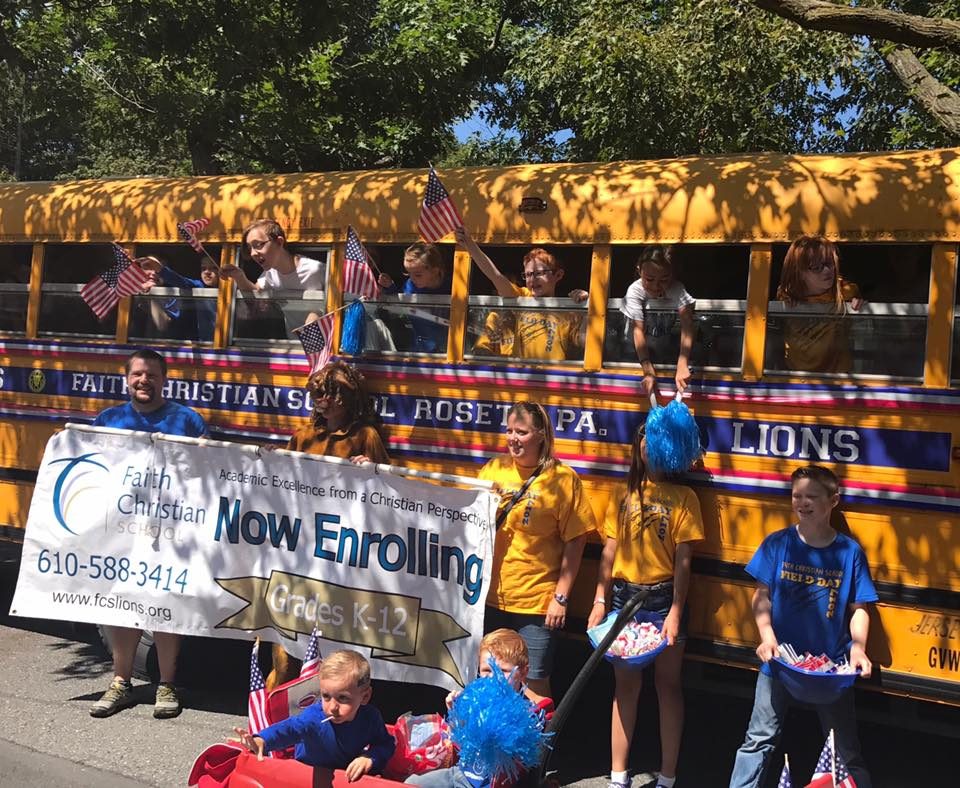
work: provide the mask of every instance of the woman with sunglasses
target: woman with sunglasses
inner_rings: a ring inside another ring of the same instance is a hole
[[[686,632],[686,600],[691,571],[692,544],[705,536],[699,501],[691,488],[673,483],[648,471],[645,430],[642,424],[635,435],[627,484],[612,494],[603,525],[605,539],[598,572],[596,595],[587,627],[599,625],[609,610],[619,610],[641,589],[648,591],[641,608],[663,617],[662,633],[670,645],[655,659],[655,681],[660,717],[661,766],[656,788],[670,788],[674,785],[684,718],[681,672]],[[615,689],[611,727],[612,764],[609,788],[629,788],[628,762],[642,683],[642,671],[615,663]]]
[[[844,319],[847,303],[853,311],[858,311],[863,302],[856,284],[844,280],[840,274],[839,255],[836,245],[822,236],[805,235],[796,239],[789,248],[784,262],[776,298],[792,306],[799,304],[820,304],[828,307],[828,314],[808,317],[790,317],[785,320],[784,355],[786,367],[791,370],[807,372],[836,373],[850,372],[852,367],[850,344],[850,323]]]
[[[356,464],[367,462],[388,463],[389,459],[379,428],[379,422],[368,395],[363,377],[356,368],[342,361],[333,361],[311,376],[307,384],[307,389],[312,399],[313,411],[310,423],[297,430],[290,438],[286,447],[289,450],[347,459]],[[279,645],[273,645],[273,668],[266,682],[269,691],[299,675],[300,661],[293,658]]]
[[[497,528],[490,590],[487,597],[484,625],[485,632],[506,628],[518,631],[526,643],[529,651],[528,685],[535,694],[550,697],[549,681],[558,633],[565,625],[568,599],[579,568],[587,535],[596,529],[594,515],[576,472],[555,458],[553,428],[545,409],[537,403],[518,402],[508,410],[505,436],[507,454],[488,461],[478,477],[494,482],[501,496],[496,519]]]

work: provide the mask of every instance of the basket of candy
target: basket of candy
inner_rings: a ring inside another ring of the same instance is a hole
[[[642,668],[649,664],[667,647],[668,643],[662,632],[663,618],[659,614],[641,609],[625,626],[604,655],[608,661],[637,668]],[[615,622],[619,611],[612,611],[601,623],[587,631],[588,637],[595,648],[599,645]]]
[[[788,643],[780,643],[779,648],[779,656],[768,663],[771,668],[772,675],[782,683],[790,694],[798,701],[814,704],[827,704],[836,701],[846,691],[851,688],[859,675],[859,671],[855,669],[844,659],[836,663],[825,654],[813,655],[808,652],[800,654]]]

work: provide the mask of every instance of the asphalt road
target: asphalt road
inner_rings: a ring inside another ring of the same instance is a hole
[[[88,709],[112,678],[109,661],[93,626],[7,617],[16,575],[16,562],[0,562],[0,787],[59,785],[122,788],[134,785],[183,786],[195,756],[208,744],[218,741],[236,725],[245,724],[249,644],[231,641],[188,640],[180,662],[185,708],[179,719],[153,720],[151,687],[141,684],[139,705],[104,720],[89,718]],[[960,710],[866,696],[861,705],[861,736],[876,788],[957,785],[956,755],[960,728]],[[686,693],[687,718],[677,788],[721,788],[726,785],[734,753],[743,735],[750,707],[750,677],[719,668],[699,672]],[[553,761],[560,783],[588,788],[604,788],[609,767],[608,735],[612,676],[604,664],[578,703],[574,714],[556,741]],[[794,785],[802,786],[812,770],[823,741],[813,714],[799,709],[790,716],[783,738],[794,768]],[[388,720],[408,710],[429,711],[441,708],[444,692],[432,688],[375,682],[374,699]],[[655,696],[645,690],[631,764],[639,774],[633,788],[646,784],[657,763],[658,749]],[[569,667],[554,678],[559,688],[567,686],[587,653],[580,643],[566,645],[561,662]]]

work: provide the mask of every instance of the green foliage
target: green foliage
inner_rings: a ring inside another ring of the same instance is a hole
[[[877,49],[867,39],[807,31],[743,0],[225,0],[0,0],[0,177],[26,179],[340,169],[394,166],[501,164],[528,161],[612,159],[760,151],[847,150],[942,145],[951,143],[888,71]],[[911,13],[960,18],[960,0],[863,0]],[[918,53],[926,67],[947,86],[960,86],[960,58],[939,50]],[[457,143],[451,130],[479,109],[488,122],[506,131]]]

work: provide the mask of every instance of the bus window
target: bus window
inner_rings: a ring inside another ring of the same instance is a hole
[[[45,250],[38,332],[42,335],[51,335],[57,337],[83,336],[114,337],[116,333],[117,310],[113,309],[102,321],[98,320],[92,311],[81,299],[79,293],[82,286],[111,266],[115,261],[111,244],[47,244]]]
[[[365,351],[390,353],[394,351],[408,354],[446,354],[448,337],[454,247],[450,245],[415,244],[410,246],[404,245],[368,245],[367,249],[377,270],[393,281],[391,286],[383,288],[381,300],[364,303],[367,318]]]
[[[470,296],[469,303],[467,334],[468,357],[497,357],[542,362],[582,361],[586,334],[586,307],[574,305],[568,298],[502,298],[498,296]]]
[[[31,269],[32,246],[28,244],[0,244],[0,332],[20,335],[25,334],[29,284]]]
[[[234,302],[232,333],[232,343],[238,345],[262,345],[275,340],[297,341],[293,329],[301,327],[312,315],[321,315],[325,312],[326,298],[325,289],[304,290],[289,289],[285,290],[268,290],[256,293],[237,292]],[[289,244],[290,252],[309,261],[311,266],[324,272],[315,279],[324,281],[328,262],[329,248],[300,244]],[[252,282],[259,282],[264,276],[263,269],[255,262],[244,255],[239,255],[237,263]]]
[[[778,297],[778,288],[789,287],[790,272],[783,269],[789,244],[774,244],[765,357],[765,371],[844,375],[877,375],[918,380],[922,378],[925,349],[931,249],[929,244],[837,244],[842,307],[836,307],[836,281],[832,258],[817,262],[812,251],[806,256],[813,261],[807,268],[798,257],[798,268],[807,271],[793,287],[819,290],[792,304]]]
[[[162,340],[212,343],[214,334],[219,280],[220,245],[203,244],[209,256],[199,255],[186,244],[137,244],[136,255],[142,266],[156,275],[157,284],[148,295],[133,297],[129,336],[131,340]]]
[[[646,350],[657,370],[674,368],[680,351],[681,327],[677,309],[691,297],[694,301],[694,339],[689,366],[700,369],[737,370],[741,367],[746,293],[750,251],[748,245],[707,245],[677,244],[669,247],[635,246],[615,246],[612,251],[611,271],[604,356],[606,365],[637,365],[639,361],[634,339],[634,319],[624,313],[637,309],[637,301],[633,297],[628,307],[627,290],[640,279],[639,262],[646,259],[651,274],[663,290],[663,297],[649,299],[643,309]]]
[[[496,295],[493,285],[474,263],[471,271],[466,344],[466,357],[497,357],[542,362],[582,361],[586,331],[586,305],[574,303],[567,295],[574,290],[588,290],[592,248],[583,246],[550,246],[531,247],[482,247],[498,269],[519,287],[535,285],[523,280],[523,261],[532,248],[544,249],[556,262],[556,269],[562,269],[562,276],[553,276],[551,282],[554,292],[541,297],[504,298]],[[532,267],[534,276],[550,267],[544,262],[548,256],[540,256]]]

